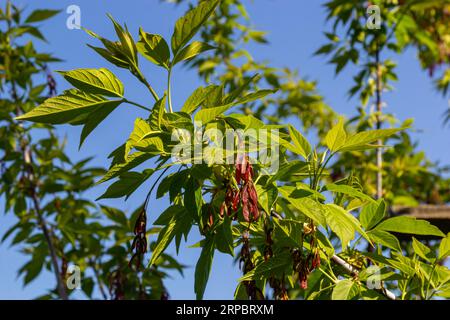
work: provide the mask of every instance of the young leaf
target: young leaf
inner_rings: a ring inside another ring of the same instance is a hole
[[[362,236],[370,241],[369,237],[367,235],[362,229],[358,220],[352,215],[342,208],[334,204],[327,204],[324,206],[326,209],[326,222],[330,227],[333,232],[340,238],[342,245],[342,250],[344,251],[348,244],[355,236],[355,232],[358,231]]]
[[[191,10],[184,16],[179,19],[176,23],[174,31],[171,42],[172,50],[175,56],[181,48],[189,42],[199,29],[207,20],[214,11],[220,0],[210,0],[201,2],[198,6]]]
[[[35,10],[26,18],[25,23],[33,23],[43,21],[48,19],[52,17],[60,12],[60,10],[36,9],[38,10]]]
[[[203,109],[196,113],[195,117],[194,118],[196,122],[201,122],[203,126],[204,125],[216,119],[216,117],[222,114],[233,106],[233,104],[229,104],[227,105],[211,108]]]
[[[226,214],[223,221],[217,228],[216,231],[217,231],[216,236],[216,245],[217,249],[223,253],[228,254],[229,254],[234,257],[234,250],[232,230],[232,223],[230,219]]]
[[[115,97],[123,97],[124,91],[123,85],[119,79],[110,71],[104,68],[99,69],[78,69],[70,71],[59,71],[59,73],[63,75],[66,80],[78,89],[84,92]]]
[[[361,223],[366,230],[369,230],[376,226],[385,216],[386,209],[386,205],[383,199],[379,199],[376,203],[371,203],[363,207],[361,211],[360,218]]]
[[[298,152],[303,158],[307,159],[308,156],[311,152],[311,147],[309,143],[304,136],[291,125],[289,125],[289,133],[292,141]]]
[[[412,246],[413,248],[415,253],[419,256],[425,260],[429,262],[433,262],[434,258],[434,254],[431,250],[430,248],[423,244],[415,238],[413,236],[412,241],[413,239]]]
[[[124,162],[114,164],[103,177],[102,179],[97,182],[97,184],[107,181],[116,177],[134,168],[153,157],[151,154],[142,152],[136,152],[128,156],[127,156]]]
[[[417,235],[432,235],[442,237],[446,236],[436,226],[432,225],[427,221],[423,220],[419,220],[414,217],[406,216],[396,216],[388,219],[380,223],[374,230],[381,230],[401,233]]]
[[[154,34],[145,33],[142,29],[139,30],[140,38],[137,44],[137,49],[142,55],[153,63],[157,65],[161,66],[165,68],[169,68],[170,58],[170,53],[168,45],[162,36]]]
[[[98,108],[109,107],[116,108],[123,100],[107,100],[101,96],[85,93],[75,89],[64,91],[62,95],[50,98],[36,108],[25,114],[16,118],[18,120],[25,120],[42,123],[57,124],[67,123],[77,119],[80,116],[86,116],[92,112],[95,112]]]
[[[156,135],[161,132],[159,131],[155,131],[151,130],[150,126],[147,121],[146,121],[141,118],[136,118],[134,125],[134,128],[127,141],[125,147],[125,156],[127,156],[130,152],[133,147],[140,146],[141,141],[145,139],[154,135]]]
[[[80,148],[87,137],[116,107],[117,106],[114,104],[107,104],[96,110],[96,111],[89,115],[86,122],[83,127],[80,138],[79,148]]]
[[[154,171],[153,169],[146,169],[143,173],[133,172],[126,172],[121,175],[119,180],[114,183],[108,188],[104,194],[100,196],[97,200],[101,199],[110,198],[119,198],[124,196],[128,197],[130,195],[143,183],[149,178]]]
[[[208,237],[205,242],[199,259],[196,266],[195,271],[195,284],[194,288],[196,295],[196,299],[199,300],[203,299],[203,297],[209,277],[211,269],[214,256],[215,242],[215,237]]]
[[[328,132],[325,138],[325,142],[330,151],[335,152],[337,151],[345,144],[347,135],[345,131],[344,126],[343,120],[344,119],[340,118],[338,123]]]
[[[383,129],[366,131],[360,132],[352,136],[348,137],[344,144],[343,144],[339,150],[340,152],[349,151],[353,151],[364,150],[373,147],[369,144],[375,142],[378,140],[383,139],[392,135],[400,131],[404,130],[404,128],[399,128],[395,129]]]
[[[368,201],[374,203],[376,201],[369,196],[363,193],[348,185],[334,184],[329,184],[324,187],[324,190],[333,191],[331,192],[340,193],[356,198],[357,198]]]
[[[438,259],[441,260],[445,258],[450,255],[450,233],[448,233],[446,237],[442,239],[440,244],[439,247],[439,252]]]
[[[175,65],[180,62],[186,60],[191,59],[200,54],[209,50],[215,49],[215,47],[209,45],[209,44],[197,41],[195,41],[190,44],[182,49],[175,57],[171,65]]]
[[[357,296],[358,294],[358,286],[356,283],[349,279],[343,279],[345,280],[340,280],[335,286],[332,293],[332,300],[350,300]]]
[[[326,220],[325,216],[326,214],[322,204],[310,198],[301,198],[297,199],[292,197],[288,191],[281,188],[279,188],[280,193],[290,202],[292,206],[307,217],[311,218],[314,222],[323,226],[326,226]]]
[[[371,230],[367,232],[367,234],[374,243],[376,243],[380,244],[388,248],[401,252],[401,249],[400,244],[397,238],[389,232],[380,230]]]

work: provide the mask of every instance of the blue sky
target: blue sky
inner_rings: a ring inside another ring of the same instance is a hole
[[[162,34],[166,38],[170,38],[174,22],[185,12],[186,6],[176,6],[156,0],[136,0],[132,1],[104,0],[95,1],[83,0],[34,1],[30,0],[13,0],[16,5],[27,8],[28,13],[37,8],[50,8],[63,9],[63,13],[41,25],[42,29],[50,44],[39,43],[38,49],[51,52],[65,61],[53,65],[52,70],[107,67],[114,71],[125,84],[126,97],[144,104],[151,104],[151,98],[144,87],[126,72],[111,66],[84,44],[96,42],[80,30],[70,30],[65,27],[68,16],[64,11],[69,5],[76,4],[81,8],[81,22],[83,26],[107,38],[115,38],[114,32],[106,13],[110,13],[120,22],[126,22],[134,36],[141,25],[146,32]],[[299,70],[300,75],[312,80],[318,80],[318,89],[332,107],[338,112],[349,116],[355,114],[356,101],[347,99],[347,90],[351,86],[353,71],[351,67],[338,76],[334,77],[334,67],[327,64],[325,58],[313,56],[313,52],[326,41],[322,32],[326,30],[324,10],[321,5],[324,1],[272,0],[244,1],[256,29],[268,31],[269,45],[252,45],[247,48],[257,60],[269,60],[274,67],[290,66]],[[414,118],[417,131],[413,136],[419,140],[419,148],[425,151],[430,159],[449,166],[450,150],[449,128],[442,127],[442,116],[448,105],[448,101],[434,91],[428,75],[421,70],[413,49],[397,58],[399,80],[394,91],[385,97],[388,111],[393,113],[400,119]],[[129,135],[136,117],[145,115],[142,111],[128,105],[115,111],[88,139],[78,152],[80,127],[59,126],[58,133],[68,139],[68,153],[74,161],[90,156],[96,156],[91,164],[104,165],[108,154]],[[26,261],[16,248],[9,248],[7,243],[0,246],[0,299],[29,299],[44,293],[44,289],[51,287],[54,281],[52,274],[45,273],[24,289],[21,280],[17,278],[17,270]],[[205,297],[211,299],[232,298],[239,272],[233,267],[232,258],[222,255],[216,255]],[[184,278],[176,274],[167,283],[172,299],[195,299],[193,288],[194,266],[199,254],[199,249],[182,248],[179,260],[192,267],[186,270]],[[173,73],[173,101],[176,109],[201,82],[194,71],[179,67]],[[106,200],[101,203],[117,206],[129,212],[141,204],[147,185],[127,200]],[[162,92],[166,86],[164,73],[141,60],[147,77],[158,92]],[[167,205],[167,198],[151,202],[149,216],[154,219]],[[15,222],[13,215],[0,215],[0,235]],[[88,197],[97,198],[104,190],[105,184],[90,191]],[[58,91],[69,87],[57,74]],[[198,235],[192,235],[185,247],[198,241]],[[172,247],[169,252],[176,253]]]

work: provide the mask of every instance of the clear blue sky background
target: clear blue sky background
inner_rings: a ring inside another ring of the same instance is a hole
[[[348,69],[335,78],[333,66],[326,64],[324,57],[314,57],[313,52],[326,40],[322,32],[326,30],[324,10],[321,5],[325,1],[271,0],[245,1],[255,27],[269,32],[268,37],[271,45],[254,45],[247,47],[257,60],[269,60],[273,66],[297,68],[302,76],[318,81],[319,91],[335,110],[348,116],[355,114],[356,101],[347,99],[346,93],[351,84],[354,70]],[[410,50],[397,59],[399,80],[394,91],[385,97],[389,110],[402,120],[413,117],[418,132],[413,135],[419,142],[420,149],[424,150],[430,159],[449,165],[450,154],[450,129],[442,126],[442,116],[449,102],[434,91],[426,73],[420,70],[414,51]],[[119,22],[127,22],[129,28],[135,36],[140,25],[148,32],[161,34],[169,39],[175,20],[185,12],[186,6],[176,6],[156,0],[135,0],[131,1],[105,0],[70,0],[48,1],[14,0],[15,4],[27,8],[28,12],[37,8],[53,8],[65,10],[71,3],[81,6],[82,25],[108,38],[115,38],[114,31],[105,13],[111,13]],[[151,98],[138,82],[124,71],[115,69],[85,45],[97,43],[81,30],[70,30],[66,28],[67,14],[63,13],[43,24],[42,30],[50,44],[39,43],[38,48],[52,53],[66,61],[52,65],[52,70],[67,70],[84,67],[89,68],[107,67],[112,69],[125,84],[126,96],[145,104],[151,104]],[[104,165],[108,154],[128,136],[136,117],[145,115],[138,109],[124,106],[114,112],[91,136],[79,152],[78,147],[80,127],[58,126],[59,135],[68,137],[68,153],[74,161],[90,156],[96,156],[92,164]],[[0,299],[27,299],[36,297],[54,284],[53,274],[45,273],[24,289],[21,279],[17,278],[17,270],[26,261],[16,248],[11,248],[8,243],[0,245]],[[216,255],[205,297],[209,299],[232,298],[239,274],[230,257],[222,255]],[[194,299],[193,282],[194,266],[199,254],[199,249],[182,248],[179,260],[192,267],[186,270],[184,278],[176,273],[167,283],[172,299]],[[173,76],[174,105],[181,105],[185,99],[200,82],[194,71],[177,68]],[[106,200],[101,203],[117,206],[129,212],[141,204],[147,184],[126,202],[122,200]],[[149,64],[143,63],[148,78],[159,93],[164,90],[165,78],[161,72]],[[167,205],[167,199],[151,202],[149,216],[154,219]],[[13,216],[0,214],[0,235],[16,221]],[[102,185],[89,192],[88,196],[95,198],[100,195],[106,186]],[[59,92],[69,87],[61,78],[57,76]],[[195,243],[199,237],[194,234],[185,246]],[[174,248],[169,248],[169,252],[175,253]],[[0,199],[0,209],[4,205]]]

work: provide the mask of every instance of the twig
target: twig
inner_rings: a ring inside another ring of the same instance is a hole
[[[350,275],[355,277],[359,275],[359,269],[358,269],[347,262],[345,260],[334,254],[331,258],[332,261],[336,264],[340,266]],[[376,291],[380,293],[386,297],[391,300],[396,300],[396,295],[384,287],[380,289],[373,289]],[[282,220],[283,218],[282,216],[273,210],[272,209],[271,215],[277,218],[278,219]]]

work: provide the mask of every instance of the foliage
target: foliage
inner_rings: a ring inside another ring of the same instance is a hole
[[[57,285],[41,297],[67,299],[74,291],[68,289],[66,285],[74,272],[67,269],[72,264],[78,266],[83,275],[82,290],[87,297],[118,298],[164,298],[168,295],[163,282],[167,275],[166,271],[172,269],[182,272],[182,266],[168,255],[162,255],[155,266],[139,274],[132,268],[128,267],[128,256],[135,222],[140,211],[128,217],[118,209],[100,206],[85,196],[85,192],[94,185],[97,178],[106,172],[103,168],[89,166],[90,158],[73,163],[64,150],[65,142],[59,140],[52,126],[17,122],[14,118],[32,110],[38,104],[57,101],[55,80],[48,68],[48,64],[59,60],[49,54],[36,51],[33,40],[29,36],[44,39],[35,23],[48,19],[59,12],[48,10],[36,10],[24,18],[22,10],[8,2],[0,12],[0,20],[4,24],[0,32],[0,92],[2,96],[0,103],[0,161],[1,169],[0,192],[5,205],[5,213],[14,214],[17,222],[2,235],[1,242],[10,239],[11,244],[19,247],[21,252],[30,259],[18,270],[26,286],[46,269],[54,273]],[[88,85],[91,91],[111,96],[120,96],[122,90],[119,83],[111,82],[111,74],[104,70],[87,70],[84,74],[63,73],[67,81],[76,81],[79,86]],[[85,105],[95,104],[94,109],[99,107],[110,108],[110,104],[103,104],[92,95],[83,95]],[[79,109],[82,100],[60,101],[59,107],[64,108],[68,105]],[[67,119],[63,111],[61,120]],[[99,82],[93,82],[98,76]],[[81,98],[74,94],[74,99]],[[43,77],[46,81],[41,83]]]
[[[448,254],[448,236],[427,222],[408,217],[386,217],[386,204],[381,198],[376,201],[359,186],[360,182],[351,172],[345,171],[341,179],[332,183],[327,179],[332,159],[354,152],[369,152],[381,147],[378,141],[401,136],[410,123],[397,128],[368,130],[347,130],[343,119],[329,121],[330,129],[323,129],[321,142],[314,147],[295,126],[275,125],[256,111],[255,115],[229,113],[237,107],[261,104],[279,88],[282,94],[269,103],[283,105],[282,100],[294,92],[275,80],[274,73],[264,74],[268,87],[262,90],[255,84],[263,84],[251,73],[253,63],[236,69],[230,65],[218,79],[219,84],[197,88],[178,111],[171,100],[171,70],[182,61],[192,59],[194,65],[201,66],[200,53],[218,46],[223,61],[234,55],[234,46],[223,39],[222,47],[208,40],[207,34],[219,34],[222,29],[202,33],[203,43],[192,40],[205,23],[208,29],[218,25],[221,13],[236,4],[242,13],[244,8],[235,1],[202,1],[177,21],[170,43],[160,36],[139,30],[139,42],[135,42],[130,32],[111,17],[118,40],[109,40],[86,30],[104,45],[93,49],[116,67],[128,69],[148,90],[155,101],[153,107],[126,99],[120,80],[110,71],[83,69],[62,72],[74,88],[44,102],[16,119],[48,124],[68,123],[83,126],[82,140],[116,108],[129,104],[150,111],[147,119],[137,118],[129,137],[111,153],[112,163],[101,181],[116,179],[102,197],[128,197],[146,180],[155,177],[153,186],[143,204],[135,230],[136,237],[133,246],[138,257],[146,253],[145,223],[151,194],[155,187],[157,198],[168,194],[169,205],[156,221],[157,238],[147,270],[152,270],[172,242],[178,249],[195,227],[203,239],[195,246],[203,248],[196,266],[194,290],[198,299],[203,298],[216,250],[234,256],[240,263],[243,274],[236,289],[236,298],[261,299],[268,295],[267,287],[272,288],[274,299],[302,297],[306,299],[378,299],[389,297],[385,288],[392,289],[404,299],[419,297],[426,299],[449,294],[450,271],[440,263]],[[260,154],[268,147],[253,143],[239,135],[234,136],[231,150],[217,134],[238,129],[256,139],[269,141],[279,155],[279,169],[271,173],[268,163],[251,155],[256,152]],[[139,65],[139,54],[167,72],[167,90],[162,94],[156,92],[146,78]],[[433,236],[440,239],[439,254],[414,239],[414,255],[402,251],[396,233]],[[374,267],[378,267],[379,287],[369,285]],[[308,109],[300,113],[304,126],[308,126],[308,117],[315,114]],[[219,151],[230,151],[233,164],[222,161]],[[195,151],[195,141],[209,151],[209,157]],[[320,102],[319,112],[326,110],[320,99],[313,99],[310,103]],[[372,250],[362,250],[361,241],[365,241]],[[202,134],[209,129],[215,129],[216,135]],[[172,151],[178,147],[183,151],[174,157]],[[209,71],[200,67],[200,73],[208,77]],[[150,165],[141,171],[136,167],[144,163]],[[252,33],[252,38],[261,40],[261,34]],[[348,273],[348,264],[359,271]],[[309,123],[323,125],[322,118]],[[272,132],[280,128],[279,137]],[[306,96],[314,89],[309,85]],[[232,31],[236,21],[232,18]]]

